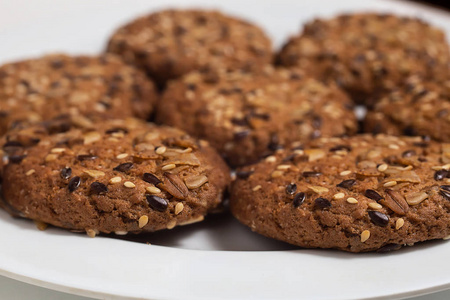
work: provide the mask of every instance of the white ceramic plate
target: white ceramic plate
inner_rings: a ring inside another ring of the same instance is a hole
[[[93,297],[113,299],[360,299],[402,298],[450,288],[450,243],[441,241],[426,243],[387,255],[373,254],[354,254],[322,250],[297,250],[286,244],[265,238],[253,233],[226,215],[208,217],[204,223],[143,236],[129,240],[100,237],[93,239],[54,228],[40,233],[30,221],[15,219],[0,211],[0,274],[29,283],[70,293]],[[0,5],[0,62],[58,51],[74,53],[95,53],[102,50],[109,34],[122,23],[138,15],[154,9],[168,6],[213,7],[248,18],[258,23],[268,31],[278,47],[289,34],[298,32],[301,23],[317,16],[330,16],[341,12],[374,10],[418,16],[443,28],[450,34],[450,18],[446,13],[405,2],[389,1],[276,1],[247,0],[209,1],[127,1],[105,0],[49,1],[1,0]]]

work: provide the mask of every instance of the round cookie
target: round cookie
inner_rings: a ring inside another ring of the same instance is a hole
[[[232,184],[230,204],[232,213],[238,220],[260,234],[306,248],[332,248],[353,252],[397,250],[405,244],[409,245],[426,240],[447,238],[450,234],[450,144],[441,144],[417,137],[405,137],[361,135],[347,138],[324,138],[314,141],[304,149],[284,150],[255,165],[246,167],[237,171],[237,180]]]
[[[83,123],[91,120],[105,118],[121,118],[135,116],[141,118],[148,118],[156,103],[157,97],[154,85],[143,73],[123,63],[118,57],[111,55],[106,55],[94,57],[84,56],[50,55],[44,57],[7,64],[0,67],[0,135],[4,134],[9,126],[17,126],[22,123],[45,121],[60,116],[69,115]]]
[[[218,74],[194,72],[185,76],[180,80],[169,84],[161,99],[156,115],[157,121],[178,127],[197,137],[206,139],[222,154],[231,165],[236,166],[252,163],[293,141],[305,141],[322,136],[340,136],[356,133],[357,123],[351,105],[351,101],[343,92],[334,85],[327,86],[314,79],[303,76],[299,70],[275,69],[269,66],[263,72],[256,74],[241,72],[224,73]]]
[[[446,142],[450,142],[450,79],[443,81],[435,81],[425,80],[415,77],[409,79],[406,85],[400,88],[394,90],[379,99],[374,106],[372,111],[368,111],[364,124],[365,132],[378,133],[385,133],[395,135],[426,135],[438,141]]]
[[[201,69],[230,70],[245,68],[256,68],[271,62],[272,58],[271,42],[264,32],[256,26],[243,20],[225,15],[217,11],[197,10],[163,10],[137,19],[117,30],[111,38],[107,47],[107,51],[121,55],[125,61],[144,69],[158,84],[163,85],[170,79],[176,78],[193,70]]]
[[[343,15],[327,20],[318,19],[306,25],[301,35],[292,38],[287,42],[278,55],[277,61],[281,64],[287,66],[298,66],[322,80],[333,80],[347,90],[357,102],[371,105],[372,94],[391,89],[399,85],[408,75],[417,74],[433,78],[445,76],[448,74],[450,58],[448,44],[442,31],[418,19],[384,14],[364,13],[363,14]]]
[[[26,129],[9,131],[2,146],[7,155],[7,162],[3,174],[3,191],[4,205],[12,214],[76,231],[86,231],[91,237],[100,232],[122,234],[173,228],[178,225],[184,225],[203,220],[204,215],[214,210],[221,202],[229,180],[229,169],[217,153],[206,142],[193,139],[178,129],[146,123],[136,119],[108,120],[96,123],[94,127],[89,129],[72,126],[70,122],[55,121],[50,132],[48,124],[32,126]]]

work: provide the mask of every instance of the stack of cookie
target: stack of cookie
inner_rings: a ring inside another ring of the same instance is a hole
[[[109,40],[106,53],[96,57],[54,55],[0,66],[0,110],[2,206],[13,215],[33,219],[40,229],[49,224],[94,236],[100,233],[126,234],[165,229],[201,221],[207,213],[220,210],[225,191],[230,190],[230,209],[236,218],[255,232],[303,247],[333,248],[353,252],[395,250],[424,240],[445,238],[450,235],[450,143],[449,117],[450,105],[449,48],[441,31],[417,19],[377,14],[346,15],[307,24],[299,36],[291,38],[277,55],[273,53],[270,39],[260,28],[248,22],[214,11],[188,10],[165,10],[142,17],[118,29]],[[354,113],[354,105],[364,105],[369,110],[366,120],[358,120]]]

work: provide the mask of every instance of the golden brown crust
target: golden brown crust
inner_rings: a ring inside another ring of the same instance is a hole
[[[263,72],[257,73],[234,72],[217,74],[196,72],[188,74],[178,81],[170,84],[162,97],[156,117],[159,122],[179,127],[193,135],[207,140],[234,166],[243,165],[255,162],[279,148],[294,141],[305,141],[322,136],[340,136],[356,133],[357,123],[351,105],[350,99],[334,85],[327,86],[314,79],[304,76],[300,70],[275,69],[268,66]]]
[[[304,247],[334,248],[354,252],[397,249],[404,245],[432,239],[441,239],[450,235],[450,144],[441,144],[417,137],[405,137],[361,135],[347,138],[324,138],[312,142],[301,149],[290,151],[282,150],[258,164],[238,170],[236,181],[232,184],[230,204],[232,213],[243,223],[258,233]]]
[[[17,126],[24,123],[44,121],[60,116],[67,115],[84,117],[92,120],[97,119],[130,117],[134,116],[145,119],[149,117],[156,103],[157,97],[156,91],[152,82],[146,78],[144,74],[137,70],[124,64],[118,57],[109,54],[102,56],[92,57],[84,56],[50,55],[35,59],[6,64],[0,67],[0,135],[4,133],[10,125]]]
[[[9,132],[2,142],[2,148],[6,151],[8,164],[4,167],[3,182],[3,196],[8,205],[20,216],[74,230],[85,230],[89,234],[101,232],[122,234],[128,232],[153,231],[202,220],[204,215],[216,208],[220,203],[229,180],[229,170],[216,152],[206,142],[193,139],[180,130],[163,126],[159,126],[134,119],[101,121],[90,128],[81,128],[69,122],[64,125],[59,119],[53,127],[47,123]]]
[[[318,19],[306,25],[302,34],[289,40],[278,55],[278,61],[283,65],[288,66],[295,65],[323,80],[333,80],[343,86],[358,102],[370,105],[373,94],[394,88],[410,75],[417,74],[430,78],[444,77],[448,75],[450,59],[449,48],[445,39],[445,34],[440,30],[418,19],[381,14],[363,13],[364,14],[343,15],[327,20]]]
[[[246,68],[254,68],[271,62],[272,58],[271,42],[262,30],[256,26],[245,21],[225,15],[217,11],[199,10],[163,10],[137,19],[117,30],[111,38],[106,51],[121,55],[126,61],[143,69],[160,85],[164,85],[167,80],[179,77],[193,70],[202,69],[223,69],[230,70]]]

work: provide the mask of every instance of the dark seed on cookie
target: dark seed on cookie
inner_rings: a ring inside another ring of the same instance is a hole
[[[146,199],[150,207],[155,210],[162,212],[166,210],[168,206],[168,201],[160,197],[153,195],[146,195]]]
[[[367,189],[365,192],[365,197],[369,198],[378,202],[379,201],[383,199],[383,198],[379,193],[374,190],[370,189]]]
[[[295,183],[291,183],[287,185],[285,190],[288,195],[294,195],[297,190],[297,185]]]
[[[127,132],[129,131],[125,128],[115,127],[116,128],[112,128],[106,131],[105,133],[108,134],[116,133],[121,132],[125,134],[129,133]]]
[[[237,178],[242,179],[247,179],[250,175],[254,173],[254,171],[237,171],[236,174]]]
[[[385,253],[398,250],[402,248],[402,245],[398,244],[388,244],[384,246],[377,250],[378,253]]]
[[[143,176],[143,180],[147,182],[155,185],[155,186],[163,182],[160,180],[154,175],[150,173],[144,173]]]
[[[349,189],[356,184],[356,180],[354,179],[347,179],[349,180],[345,180],[338,184],[337,187],[348,189]]]
[[[88,160],[94,160],[98,157],[97,156],[91,155],[79,155],[78,154],[77,159],[81,161]]]
[[[318,177],[322,175],[322,173],[318,172],[303,172],[302,175],[304,177]]]
[[[61,170],[60,174],[61,178],[66,179],[70,178],[72,174],[72,169],[68,167],[62,169]]]
[[[246,131],[236,132],[234,135],[234,139],[237,141],[239,141],[247,137],[250,133],[250,131],[248,130],[244,130]]]
[[[442,180],[447,177],[448,173],[449,173],[448,171],[443,169],[444,170],[439,170],[435,172],[434,177],[435,180],[438,181]]]
[[[383,227],[387,226],[389,222],[389,217],[386,215],[380,212],[376,211],[369,211],[368,213],[371,220],[375,225]]]
[[[404,151],[402,154],[402,157],[407,158],[413,156],[417,155],[415,154],[417,153],[413,150],[406,150],[408,151]]]
[[[327,199],[320,197],[316,199],[315,198],[314,207],[316,209],[324,209],[328,208],[332,206],[330,201]]]
[[[9,141],[7,142],[3,145],[3,147],[4,149],[10,147],[23,147],[22,143],[21,143],[17,141]]]
[[[296,194],[293,200],[293,203],[294,207],[298,207],[303,204],[304,201],[306,197],[305,193],[301,192],[297,194]]]
[[[81,181],[81,178],[78,176],[73,177],[69,182],[68,187],[68,188],[70,192],[72,192],[76,190],[80,185]]]
[[[133,163],[123,163],[119,165],[112,169],[115,171],[124,172],[125,172],[129,171],[132,167],[133,169]]]
[[[15,164],[20,164],[25,157],[27,156],[25,155],[13,155],[9,156],[9,162]]]
[[[350,146],[346,145],[340,145],[330,148],[330,151],[333,152],[344,150],[348,151],[349,152],[353,149]]]
[[[93,194],[104,194],[108,192],[107,186],[105,184],[98,182],[93,182],[90,186],[90,193]]]
[[[440,193],[446,200],[450,200],[450,185],[441,185],[440,188]]]

